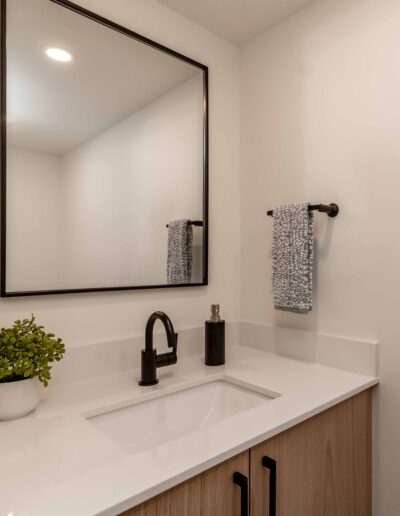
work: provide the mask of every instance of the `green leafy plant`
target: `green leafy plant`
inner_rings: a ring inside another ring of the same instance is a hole
[[[65,352],[65,347],[61,338],[56,338],[54,334],[45,332],[44,327],[36,324],[33,313],[31,319],[16,320],[11,328],[2,328],[0,331],[0,383],[12,382],[29,378],[37,377],[46,387],[51,377],[51,363],[62,359]]]

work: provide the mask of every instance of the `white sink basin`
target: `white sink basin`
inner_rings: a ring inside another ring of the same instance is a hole
[[[169,394],[147,401],[103,413],[99,415],[88,417],[88,421],[129,453],[135,453],[152,448],[160,444],[193,431],[210,425],[273,399],[271,396],[250,390],[225,380],[220,380],[207,383]]]

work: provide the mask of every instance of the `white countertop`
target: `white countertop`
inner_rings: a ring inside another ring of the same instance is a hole
[[[205,367],[201,355],[179,360],[177,365],[157,370],[161,382],[155,387],[138,387],[138,372],[134,371],[55,388],[48,388],[44,393],[45,398],[33,414],[17,421],[0,423],[0,516],[68,516],[115,515],[257,444],[351,396],[378,383],[377,378],[311,363],[298,361],[247,347],[239,346],[228,350],[226,366]],[[141,453],[129,455],[90,424],[82,414],[111,404],[152,397],[212,377],[219,380],[228,377],[280,394],[276,399]]]

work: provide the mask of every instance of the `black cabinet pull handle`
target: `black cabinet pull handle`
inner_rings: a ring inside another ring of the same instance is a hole
[[[276,461],[268,456],[264,456],[262,459],[262,466],[269,470],[270,473],[269,478],[269,516],[276,516]]]
[[[233,482],[241,488],[241,516],[248,516],[248,478],[244,475],[239,472],[235,472],[233,475]]]

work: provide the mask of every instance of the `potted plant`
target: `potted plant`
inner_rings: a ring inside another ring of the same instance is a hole
[[[22,417],[34,410],[39,402],[38,379],[46,388],[51,377],[52,362],[61,360],[65,352],[65,346],[60,338],[56,338],[54,334],[45,332],[44,327],[35,323],[35,318],[33,314],[30,319],[16,320],[11,328],[1,328],[0,333],[0,420],[8,420]]]

